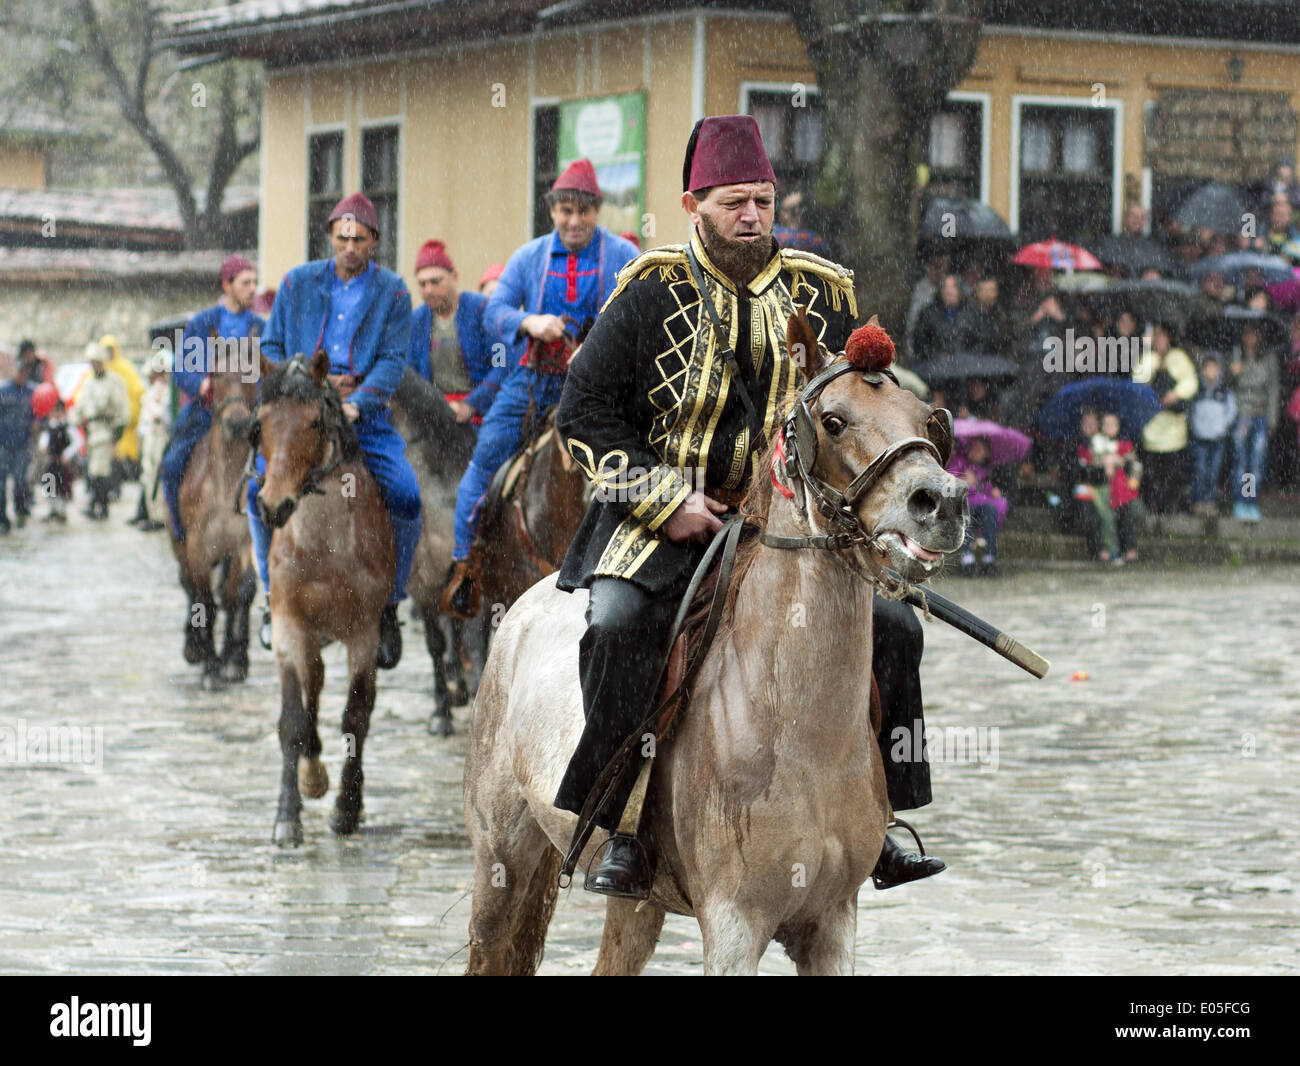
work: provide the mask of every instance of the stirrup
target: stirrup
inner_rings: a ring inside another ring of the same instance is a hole
[[[909,823],[894,816],[886,827],[886,836],[890,828],[898,827],[906,829],[911,835],[916,843],[920,856],[926,857],[926,852],[922,841],[916,829]],[[890,882],[884,882],[873,874],[871,879],[876,890],[882,890],[882,888],[893,887],[894,883]]]

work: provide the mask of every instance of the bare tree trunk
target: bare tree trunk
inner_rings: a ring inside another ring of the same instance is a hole
[[[868,4],[846,0],[810,0],[790,8],[816,73],[827,120],[826,152],[815,188],[815,208],[822,231],[835,233],[843,261],[854,270],[858,307],[864,318],[876,312],[894,336],[901,339],[905,328],[918,228],[917,164],[930,119],[975,62],[984,0],[895,0]]]

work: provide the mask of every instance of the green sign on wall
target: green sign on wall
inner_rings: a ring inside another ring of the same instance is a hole
[[[563,102],[560,106],[559,125],[559,167],[561,171],[575,160],[586,157],[593,163],[604,199],[600,222],[615,233],[632,232],[640,234],[645,201],[645,98],[642,92]]]

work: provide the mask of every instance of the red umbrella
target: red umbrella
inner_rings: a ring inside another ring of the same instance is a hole
[[[1032,243],[1021,249],[1012,260],[1014,264],[1058,270],[1102,270],[1102,263],[1094,256],[1082,247],[1053,239]]]
[[[1022,461],[1028,453],[1032,443],[1029,437],[1015,430],[990,421],[970,419],[955,419],[953,423],[954,438],[961,445],[976,438],[986,438],[991,453],[989,461],[993,466]]]

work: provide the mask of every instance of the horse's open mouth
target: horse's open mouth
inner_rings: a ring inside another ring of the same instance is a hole
[[[898,531],[889,531],[878,536],[877,542],[891,565],[905,578],[911,580],[920,580],[934,573],[942,562],[943,553],[926,548],[905,534]]]

